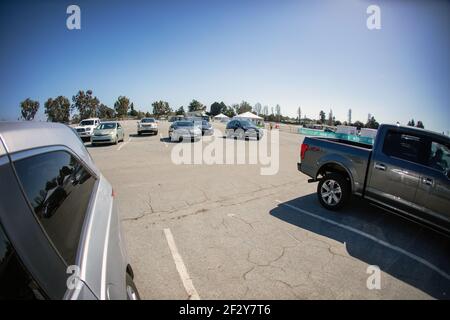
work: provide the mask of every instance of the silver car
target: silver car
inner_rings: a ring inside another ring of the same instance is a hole
[[[110,184],[97,168],[82,142],[68,126],[61,124],[37,122],[0,122],[0,299],[138,299],[139,295],[133,280],[134,274],[128,259],[122,234],[114,192]]]
[[[91,144],[94,146],[98,144],[102,144],[106,143],[108,144],[112,143],[116,144],[124,140],[124,132],[123,128],[119,122],[103,122],[96,127],[93,131],[91,138]]]
[[[177,121],[172,123],[172,124],[169,128],[169,137],[171,141],[180,142],[184,140],[188,140],[192,141],[201,139],[202,135],[201,122],[197,123],[193,121],[189,120],[183,120],[181,121]]]

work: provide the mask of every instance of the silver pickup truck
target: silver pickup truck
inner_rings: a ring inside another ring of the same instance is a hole
[[[298,170],[311,177],[308,182],[319,181],[317,188],[318,199],[322,206],[330,210],[337,210],[343,207],[350,199],[352,194],[362,197],[385,209],[433,228],[446,233],[450,233],[450,138],[444,135],[411,127],[404,127],[393,125],[380,125],[373,146],[346,140],[330,138],[306,137],[301,146]]]

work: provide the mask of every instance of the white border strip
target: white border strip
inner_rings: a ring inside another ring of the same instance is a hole
[[[277,199],[276,202],[282,205],[315,218],[329,223],[360,235],[390,249],[398,252],[426,266],[439,274],[448,280],[450,280],[450,275],[429,262],[420,257],[413,254],[399,247],[377,238],[376,237],[351,227],[317,215],[296,207],[289,204],[283,203]]]
[[[200,300],[200,296],[199,296],[187,271],[187,269],[177,248],[172,234],[169,228],[165,228],[164,233],[167,241],[174,261],[178,272],[181,279],[184,287],[189,297],[188,300]]]

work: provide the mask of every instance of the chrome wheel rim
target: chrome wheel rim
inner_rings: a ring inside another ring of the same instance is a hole
[[[321,196],[324,202],[329,205],[331,206],[335,206],[336,205],[341,201],[342,197],[342,191],[341,187],[338,182],[332,179],[325,180],[321,187]]]
[[[135,291],[131,286],[127,286],[127,296],[129,300],[137,300],[137,295]]]

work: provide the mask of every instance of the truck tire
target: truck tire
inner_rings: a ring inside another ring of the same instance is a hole
[[[342,175],[338,173],[329,173],[324,176],[319,182],[317,189],[317,195],[320,203],[324,208],[335,211],[341,209],[349,201],[351,192],[350,187],[349,181]]]

